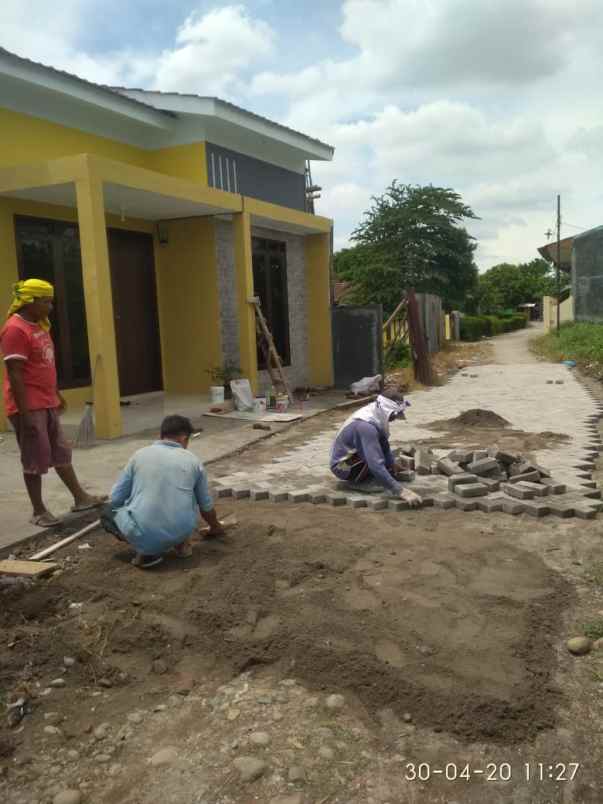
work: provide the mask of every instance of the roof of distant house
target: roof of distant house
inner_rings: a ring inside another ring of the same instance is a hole
[[[560,253],[561,260],[560,263],[561,270],[571,270],[571,259],[574,236],[564,238],[559,241]],[[538,251],[545,260],[555,265],[557,264],[557,241],[554,241],[538,248]]]

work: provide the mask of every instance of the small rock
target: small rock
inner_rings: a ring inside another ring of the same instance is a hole
[[[180,672],[177,677],[174,684],[174,690],[176,694],[183,696],[187,696],[193,689],[196,683],[195,677],[192,673],[186,672]]]
[[[273,703],[273,699],[271,695],[259,695],[256,700],[258,704],[267,705]]]
[[[226,717],[227,717],[227,720],[232,721],[236,720],[239,716],[240,714],[240,710],[235,708],[233,708],[228,710]]]
[[[156,674],[161,674],[159,675],[165,674],[168,670],[168,666],[166,662],[162,659],[158,659],[153,661],[152,666],[152,672]]]
[[[242,781],[246,782],[255,780],[261,777],[266,771],[268,766],[265,761],[249,756],[242,756],[235,759],[233,763],[240,775]]]
[[[135,712],[128,714],[127,719],[130,723],[139,724],[143,721],[144,717],[142,713],[138,712]]]
[[[61,735],[61,730],[55,726],[50,725],[46,726],[45,726],[43,730],[45,734],[53,736],[57,736]]]
[[[288,778],[289,782],[296,783],[304,782],[306,778],[306,774],[304,768],[300,766],[291,766],[288,771]]]
[[[407,723],[412,721],[412,716],[411,714],[407,712],[408,713],[404,713],[403,718],[404,721],[407,722]]]
[[[82,800],[82,796],[79,790],[69,789],[65,789],[54,796],[53,800],[53,804],[79,804]]]
[[[339,710],[343,708],[345,704],[345,699],[343,695],[333,694],[328,696],[325,703],[327,709],[333,711]]]
[[[80,756],[80,755],[78,751],[74,749],[70,749],[69,751],[68,749],[67,756],[69,760],[75,761],[79,760]]]
[[[273,720],[277,722],[283,720],[284,716],[282,712],[278,710],[275,710],[272,715]]]
[[[62,716],[57,712],[48,712],[44,714],[44,718],[47,723],[51,725],[55,725],[59,723],[63,720]]]
[[[72,657],[67,657],[67,656],[63,658],[63,662],[64,666],[68,668],[73,666],[76,664],[76,660]]]
[[[331,760],[334,758],[335,754],[334,750],[327,746],[323,746],[319,749],[318,753],[320,757],[327,760]]]
[[[163,712],[167,710],[167,706],[163,704],[159,704],[154,707],[153,711],[158,713]]]
[[[52,688],[62,688],[66,686],[66,681],[62,678],[57,678],[53,680],[52,680],[49,685]]]
[[[93,734],[96,740],[100,741],[105,739],[108,735],[111,727],[109,723],[106,722],[101,724],[96,728],[94,730]]]
[[[252,744],[258,746],[264,747],[269,745],[271,741],[271,738],[269,734],[265,732],[255,732],[250,735],[249,739]]]
[[[178,758],[178,750],[174,747],[167,747],[160,750],[153,755],[150,760],[150,764],[154,766],[164,766],[173,764]]]
[[[103,677],[99,679],[98,680],[98,685],[105,688],[111,688],[113,685],[110,679]]]
[[[570,653],[577,655],[585,655],[591,650],[592,644],[591,640],[583,636],[571,638],[567,641],[566,646]]]
[[[107,754],[104,754],[100,753],[102,754],[97,754],[95,758],[96,762],[100,764],[106,764],[110,762],[111,760],[111,756]]]

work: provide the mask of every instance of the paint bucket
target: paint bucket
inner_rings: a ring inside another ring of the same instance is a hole
[[[286,412],[289,406],[289,398],[286,396],[278,396],[276,400],[276,410],[278,413],[282,413]]]
[[[210,401],[212,405],[218,405],[224,403],[224,386],[210,386]]]
[[[266,399],[265,397],[254,397],[254,413],[258,415],[262,415],[266,413],[267,408]]]

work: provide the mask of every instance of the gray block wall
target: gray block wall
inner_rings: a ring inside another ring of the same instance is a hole
[[[289,313],[291,365],[284,368],[286,377],[292,388],[308,385],[308,368],[307,363],[308,345],[307,291],[305,273],[304,237],[280,231],[252,226],[252,236],[276,240],[286,243],[287,255],[287,276]],[[239,340],[239,329],[234,260],[234,247],[233,224],[227,221],[217,220],[216,225],[216,239],[218,282],[221,310],[221,331],[224,362],[240,365]],[[259,376],[259,389],[260,393],[270,383],[268,371],[260,371]]]

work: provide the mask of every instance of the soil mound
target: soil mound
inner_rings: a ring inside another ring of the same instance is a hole
[[[477,408],[466,411],[448,422],[452,425],[474,427],[494,427],[509,426],[510,422],[492,411]]]

